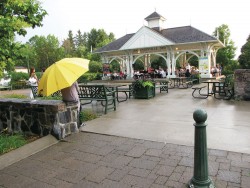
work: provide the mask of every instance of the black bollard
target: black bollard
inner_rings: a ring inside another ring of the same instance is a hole
[[[194,171],[192,179],[189,181],[188,186],[190,188],[215,188],[212,181],[208,176],[208,166],[207,147],[206,128],[207,124],[205,122],[207,119],[207,115],[206,111],[202,109],[194,110],[193,117],[196,123],[194,123],[195,129],[194,158]]]

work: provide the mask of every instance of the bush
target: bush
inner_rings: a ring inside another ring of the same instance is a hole
[[[101,80],[102,76],[102,73],[89,73],[89,72],[84,74],[79,78],[78,79],[78,83],[83,83],[88,81],[97,80]]]
[[[100,72],[98,73],[102,72],[103,66],[104,65],[100,62],[95,61],[91,61],[89,64],[89,72],[96,73],[97,73]]]
[[[28,73],[18,72],[12,72],[10,73],[11,77],[11,83],[17,82],[21,80],[28,80],[29,78],[29,74]]]
[[[84,122],[89,121],[93,119],[96,119],[98,117],[95,113],[90,110],[84,110],[80,112],[79,117],[81,123]]]

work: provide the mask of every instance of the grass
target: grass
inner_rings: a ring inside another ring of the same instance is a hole
[[[23,135],[19,134],[13,135],[1,134],[0,137],[0,155],[1,155],[10,151],[18,148],[28,143],[29,142]]]
[[[18,94],[5,94],[7,95],[3,95],[2,97],[0,95],[0,98],[11,98],[23,99],[27,99],[28,97],[24,95]]]
[[[93,119],[96,119],[98,117],[93,111],[86,109],[82,111],[81,111],[79,115],[80,122],[84,122],[89,121]]]

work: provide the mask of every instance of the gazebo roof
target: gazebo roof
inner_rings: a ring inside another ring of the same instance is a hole
[[[218,43],[218,39],[199,30],[191,26],[184,26],[182,27],[170,28],[159,31],[148,27],[148,29],[150,29],[158,33],[167,39],[171,41],[176,44],[180,44],[187,43],[185,44],[192,43],[204,42],[213,41],[217,41]],[[122,46],[132,37],[136,34],[134,33],[130,34],[128,34],[104,46],[94,51],[94,53],[99,53],[113,51],[119,51]]]
[[[147,21],[158,18],[162,18],[164,20],[166,19],[158,13],[157,12],[153,12],[153,13],[146,17],[145,20]]]

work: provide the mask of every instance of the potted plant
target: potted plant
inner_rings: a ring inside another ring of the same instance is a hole
[[[133,88],[134,96],[136,99],[147,99],[151,98],[155,96],[155,83],[150,80],[137,80],[132,83]]]

